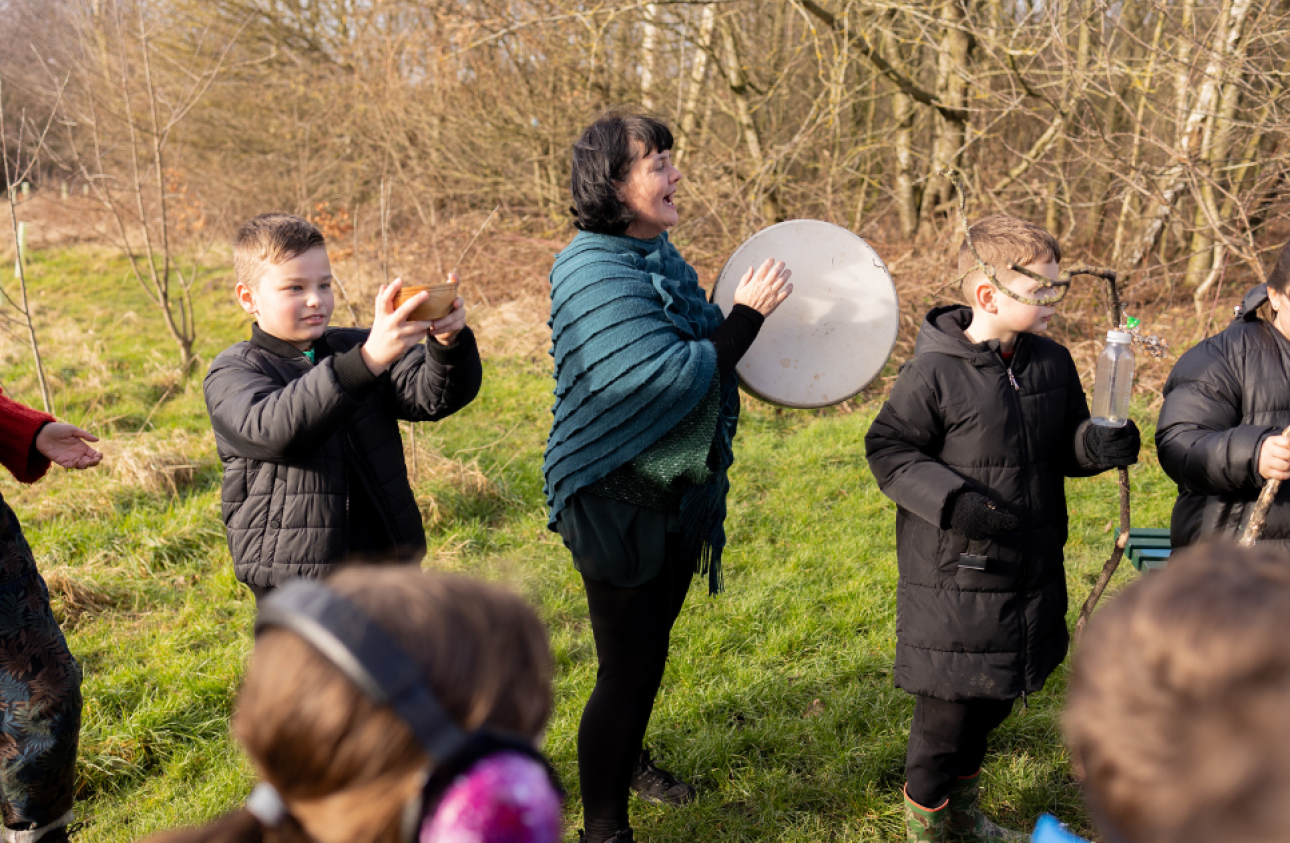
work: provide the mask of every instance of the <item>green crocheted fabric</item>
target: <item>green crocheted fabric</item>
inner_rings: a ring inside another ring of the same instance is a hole
[[[716,430],[720,399],[720,377],[715,374],[708,389],[698,405],[669,431],[635,458],[587,487],[590,493],[664,512],[678,512],[682,498],[690,485],[701,485],[714,477],[708,461]]]

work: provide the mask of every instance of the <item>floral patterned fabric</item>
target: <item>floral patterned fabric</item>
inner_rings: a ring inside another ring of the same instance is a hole
[[[560,798],[552,786],[545,769],[534,760],[514,752],[491,755],[477,763],[452,783],[433,815],[425,820],[419,834],[419,843],[558,843],[561,829]]]
[[[82,674],[53,615],[47,588],[14,513],[0,498],[0,801],[7,829],[34,829],[70,819],[75,787],[75,764],[82,709],[81,683]]]

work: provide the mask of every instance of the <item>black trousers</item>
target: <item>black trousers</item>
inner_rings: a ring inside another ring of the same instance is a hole
[[[629,824],[627,808],[630,784],[667,660],[671,630],[683,605],[693,574],[693,559],[682,559],[680,533],[667,533],[666,558],[657,576],[638,586],[626,588],[584,578],[598,661],[596,685],[583,711],[578,737],[579,778],[588,840],[598,840]]]
[[[934,809],[945,803],[955,779],[973,775],[979,770],[986,753],[989,733],[999,726],[1011,712],[1015,701],[982,699],[953,702],[917,695],[907,752],[906,767],[906,785],[909,798],[921,806]]]

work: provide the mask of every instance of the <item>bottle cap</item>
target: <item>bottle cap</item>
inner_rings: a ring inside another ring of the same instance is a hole
[[[1132,336],[1129,332],[1113,330],[1107,332],[1107,342],[1122,343],[1126,344],[1132,342]]]

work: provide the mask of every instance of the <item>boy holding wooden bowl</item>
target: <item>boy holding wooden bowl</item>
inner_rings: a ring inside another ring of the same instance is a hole
[[[233,345],[215,358],[203,387],[223,467],[222,514],[237,578],[260,597],[290,578],[323,576],[340,563],[365,559],[419,563],[425,551],[424,525],[408,479],[398,421],[438,421],[473,401],[481,384],[482,370],[475,338],[465,323],[464,302],[453,294],[439,316],[419,310],[434,294],[423,290],[400,302],[401,279],[379,289],[372,328],[328,328],[334,305],[331,270],[322,232],[301,217],[275,212],[253,218],[238,230],[234,242],[236,294],[242,307],[256,318],[250,339]]]

